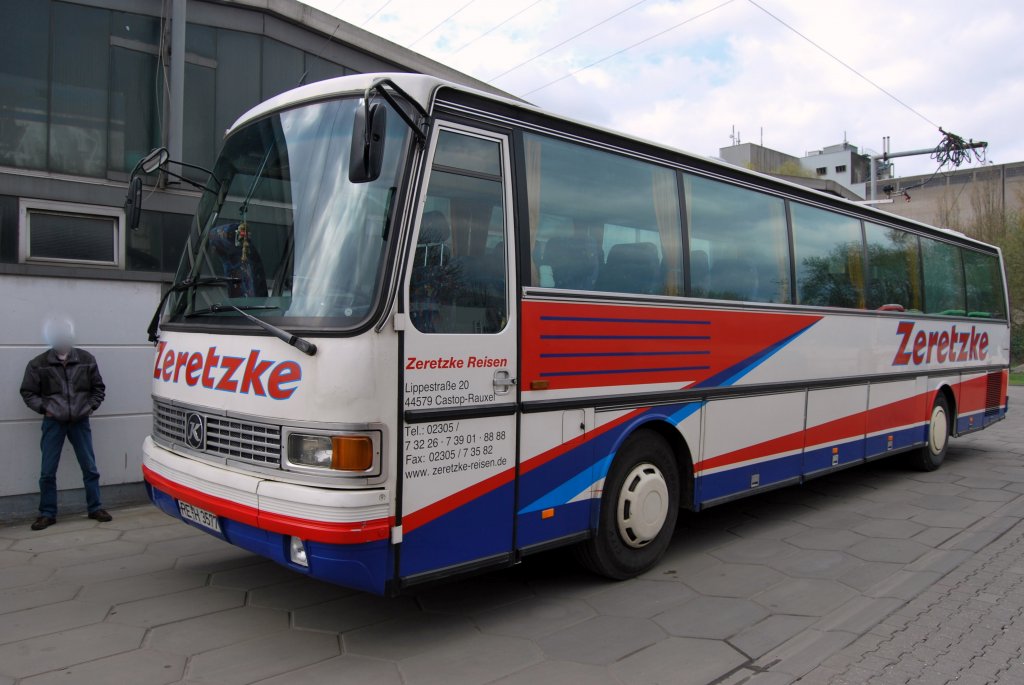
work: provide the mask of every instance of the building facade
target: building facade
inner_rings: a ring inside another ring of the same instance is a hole
[[[8,466],[0,485],[0,520],[30,516],[35,509],[39,461],[40,418],[24,407],[18,392],[25,363],[45,349],[41,328],[48,317],[68,316],[76,323],[78,344],[96,355],[107,384],[107,400],[92,420],[99,468],[108,503],[140,496],[140,446],[151,425],[149,386],[153,352],[144,332],[164,289],[171,282],[199,195],[188,184],[168,183],[165,176],[145,178],[144,208],[138,230],[128,230],[122,210],[127,182],[136,163],[154,147],[178,144],[183,162],[210,168],[225,130],[251,106],[300,84],[352,73],[384,71],[422,72],[492,91],[490,86],[293,0],[0,0],[0,25],[7,29],[0,45],[0,291],[6,295],[0,337],[0,456]],[[57,478],[63,499],[82,509],[81,476],[68,446]],[[174,23],[184,27],[184,53],[172,51]],[[185,168],[184,175],[201,181],[203,172]]]
[[[720,148],[719,155],[724,161],[760,172],[778,176],[819,189],[839,186],[846,190],[839,193],[848,199],[863,199],[868,191],[870,180],[870,155],[860,151],[858,147],[845,141],[839,144],[808,152],[802,158],[756,144],[746,143]],[[891,178],[893,164],[878,161],[878,179],[883,180]],[[817,184],[809,183],[802,179],[815,179]]]

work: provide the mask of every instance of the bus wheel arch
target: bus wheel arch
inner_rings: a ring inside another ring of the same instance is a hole
[[[649,570],[658,562],[670,543],[678,516],[680,499],[686,479],[676,451],[663,430],[656,427],[652,422],[639,426],[627,435],[617,448],[606,476],[598,512],[596,529],[591,537],[577,546],[577,556],[584,566],[600,575],[619,580],[631,578]]]
[[[927,433],[925,445],[908,453],[910,465],[920,471],[934,471],[941,466],[945,458],[951,437],[955,434],[955,400],[947,387],[943,386],[935,393],[933,401],[927,417]]]

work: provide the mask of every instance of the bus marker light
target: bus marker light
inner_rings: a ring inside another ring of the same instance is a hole
[[[308,567],[308,559],[304,544],[300,538],[293,536],[290,537],[289,551],[289,555],[291,562],[304,567]]]
[[[546,380],[534,380],[530,382],[530,390],[544,390],[549,388],[550,382]]]
[[[553,518],[555,514],[555,508],[548,508],[541,511],[542,519],[546,519]]]
[[[331,468],[335,470],[354,471],[365,471],[371,468],[373,461],[373,442],[368,436],[336,436],[332,438],[333,456]]]

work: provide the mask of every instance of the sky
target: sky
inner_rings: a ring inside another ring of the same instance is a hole
[[[987,162],[1002,163],[1024,161],[1024,50],[1019,48],[1024,20],[1024,2],[1013,0],[908,0],[902,3],[875,0],[415,0],[303,0],[311,5],[554,112],[709,157],[732,143],[731,135],[797,156],[846,140],[867,152],[881,152],[883,136],[889,136],[891,152],[935,147],[941,139],[940,126],[967,139],[988,141]],[[937,163],[925,156],[895,160],[897,176],[934,172]],[[826,51],[876,84],[871,84],[828,55]]]

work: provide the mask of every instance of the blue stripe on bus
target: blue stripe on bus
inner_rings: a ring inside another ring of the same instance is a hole
[[[586,499],[555,506],[551,516],[545,519],[541,511],[532,511],[518,516],[517,525],[517,545],[519,549],[580,533],[594,528],[593,514],[597,511],[592,499]]]
[[[649,420],[662,420],[677,426],[700,409],[705,402],[689,402],[680,404],[647,408],[637,417],[611,430],[601,433],[550,461],[519,476],[519,498],[524,504],[517,516],[517,546],[522,547],[590,529],[595,526],[599,503],[596,498],[570,503],[567,502],[606,476],[616,449],[624,433]],[[719,385],[730,385],[754,368],[808,329],[812,324],[717,375]],[[548,519],[541,519],[541,510],[555,508],[555,515]],[[572,509],[573,515],[562,515],[565,508]],[[745,489],[749,490],[749,474]],[[803,456],[798,454],[794,457],[799,460]],[[708,385],[704,382],[693,387]],[[584,516],[581,511],[591,512]]]
[[[744,360],[720,372],[697,384],[692,387],[721,387],[733,385],[735,382],[772,356],[818,322],[814,321],[798,331]]]
[[[309,565],[305,567],[292,563],[289,558],[289,536],[261,529],[221,516],[217,517],[223,534],[217,534],[181,518],[176,499],[146,482],[145,486],[152,503],[166,513],[215,537],[219,537],[234,545],[269,559],[296,572],[328,582],[383,595],[386,582],[391,578],[394,565],[390,540],[380,540],[371,542],[341,545],[304,541]]]
[[[710,340],[711,336],[703,335],[683,336],[661,335],[593,335],[545,334],[540,336],[540,340]]]
[[[571,371],[549,372],[544,372],[540,373],[540,377],[554,377],[613,374],[652,373],[679,371],[684,371],[707,370],[710,366],[704,365],[702,366],[688,366],[674,367],[614,369],[604,370]]]
[[[863,461],[865,457],[865,441],[863,435],[858,437],[818,447],[804,452],[803,461],[803,470],[804,474],[817,472],[833,468],[833,448],[838,448],[838,461],[835,467]]]
[[[571,477],[549,492],[520,509],[519,513],[523,514],[565,504],[575,497],[592,487],[594,483],[606,474],[615,454],[608,454],[595,462],[593,465]]]
[[[711,322],[707,320],[671,320],[649,319],[608,318],[598,317],[582,317],[541,315],[540,321],[556,321],[589,322],[624,323],[639,324],[660,324],[683,325],[710,325]]]
[[[514,483],[510,481],[404,534],[401,546],[400,573],[403,577],[431,571],[511,552],[514,503]]]
[[[867,459],[882,455],[888,452],[904,449],[923,444],[927,441],[927,424],[889,431],[881,434],[868,437],[865,442],[865,451]],[[889,447],[889,436],[892,436],[892,445]]]
[[[695,355],[705,355],[710,354],[710,350],[680,350],[678,351],[627,352],[591,352],[569,353],[542,353],[538,356],[542,358],[580,358],[603,357],[635,357],[658,356]]]

